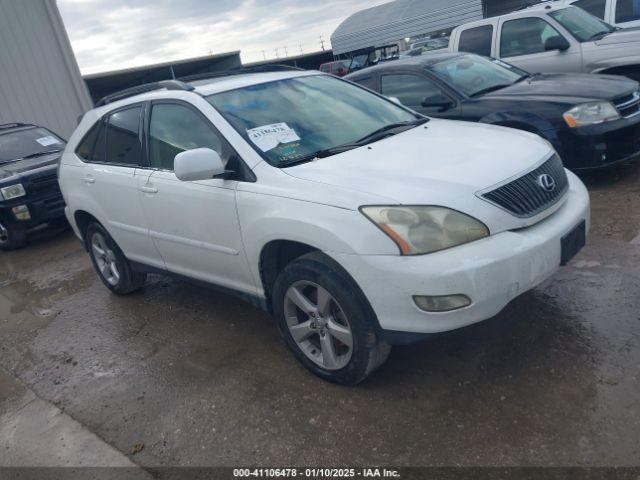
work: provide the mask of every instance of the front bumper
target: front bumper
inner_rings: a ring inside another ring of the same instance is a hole
[[[28,194],[27,196],[0,203],[0,220],[3,225],[13,228],[29,230],[54,220],[64,217],[64,201],[60,193],[55,193],[32,198]],[[30,215],[30,220],[18,220],[14,214],[12,208],[24,205],[27,207]]]
[[[387,331],[429,334],[452,330],[487,319],[497,314],[514,298],[538,285],[558,270],[561,258],[561,238],[584,220],[588,227],[590,214],[588,191],[576,176],[569,172],[569,190],[562,206],[551,216],[528,228],[500,233],[478,241],[440,252],[422,256],[358,255],[336,255],[336,259],[351,275],[359,285],[376,313],[380,327]],[[441,296],[441,295],[464,294],[473,300],[471,306],[448,312],[430,313],[420,310],[413,301],[413,295]]]
[[[566,129],[560,136],[561,148],[564,165],[574,171],[585,171],[606,168],[635,161],[640,159],[640,115],[631,119],[622,119],[618,121],[576,129]]]

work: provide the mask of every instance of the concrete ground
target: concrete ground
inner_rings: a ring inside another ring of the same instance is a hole
[[[137,465],[144,466],[326,465],[605,466],[640,466],[640,164],[626,169],[585,177],[593,200],[593,233],[584,251],[547,283],[517,299],[493,319],[422,344],[395,348],[386,364],[369,380],[355,389],[336,386],[315,378],[292,359],[267,315],[232,297],[173,280],[154,276],[143,291],[127,297],[115,297],[100,283],[78,241],[69,231],[37,239],[23,250],[0,255],[0,465]]]

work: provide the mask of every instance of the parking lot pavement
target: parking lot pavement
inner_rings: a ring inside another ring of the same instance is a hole
[[[372,465],[574,465],[639,466],[640,456],[640,165],[618,171],[585,177],[594,201],[592,235],[586,249],[566,268],[541,287],[520,297],[493,319],[422,344],[394,349],[388,362],[373,377],[357,388],[338,387],[313,377],[290,356],[268,316],[231,296],[156,276],[142,292],[124,298],[111,295],[93,272],[88,258],[70,231],[37,240],[25,249],[0,255],[0,363],[21,385],[139,465]],[[2,417],[18,413],[16,403],[0,395]],[[0,428],[0,446],[13,441]]]

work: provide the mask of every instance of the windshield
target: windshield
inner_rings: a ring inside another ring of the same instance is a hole
[[[354,142],[386,126],[397,123],[416,121],[415,115],[391,102],[352,84],[330,76],[314,75],[254,85],[212,95],[206,98],[225,118],[262,156],[266,161],[275,166],[284,166],[318,152]]]
[[[27,129],[4,133],[0,133],[0,163],[4,163],[15,160],[18,160],[28,156],[32,156],[51,151],[63,149],[65,145],[63,141],[46,129],[40,128],[29,128]]]
[[[578,41],[583,42],[590,41],[614,31],[614,27],[585,11],[580,8],[574,7],[567,8],[554,11],[549,14],[573,35]]]
[[[526,72],[504,62],[471,54],[446,59],[427,68],[434,73],[445,82],[451,85],[468,96],[473,96],[511,85],[521,79],[528,76]]]

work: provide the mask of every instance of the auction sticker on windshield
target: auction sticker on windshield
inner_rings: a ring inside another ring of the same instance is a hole
[[[55,144],[58,144],[59,142],[55,137],[51,136],[47,136],[36,139],[36,140],[39,144],[43,146],[47,146]]]
[[[253,143],[264,152],[274,149],[280,144],[292,143],[300,140],[300,138],[293,129],[289,127],[286,123],[277,123],[246,130],[247,134]]]

